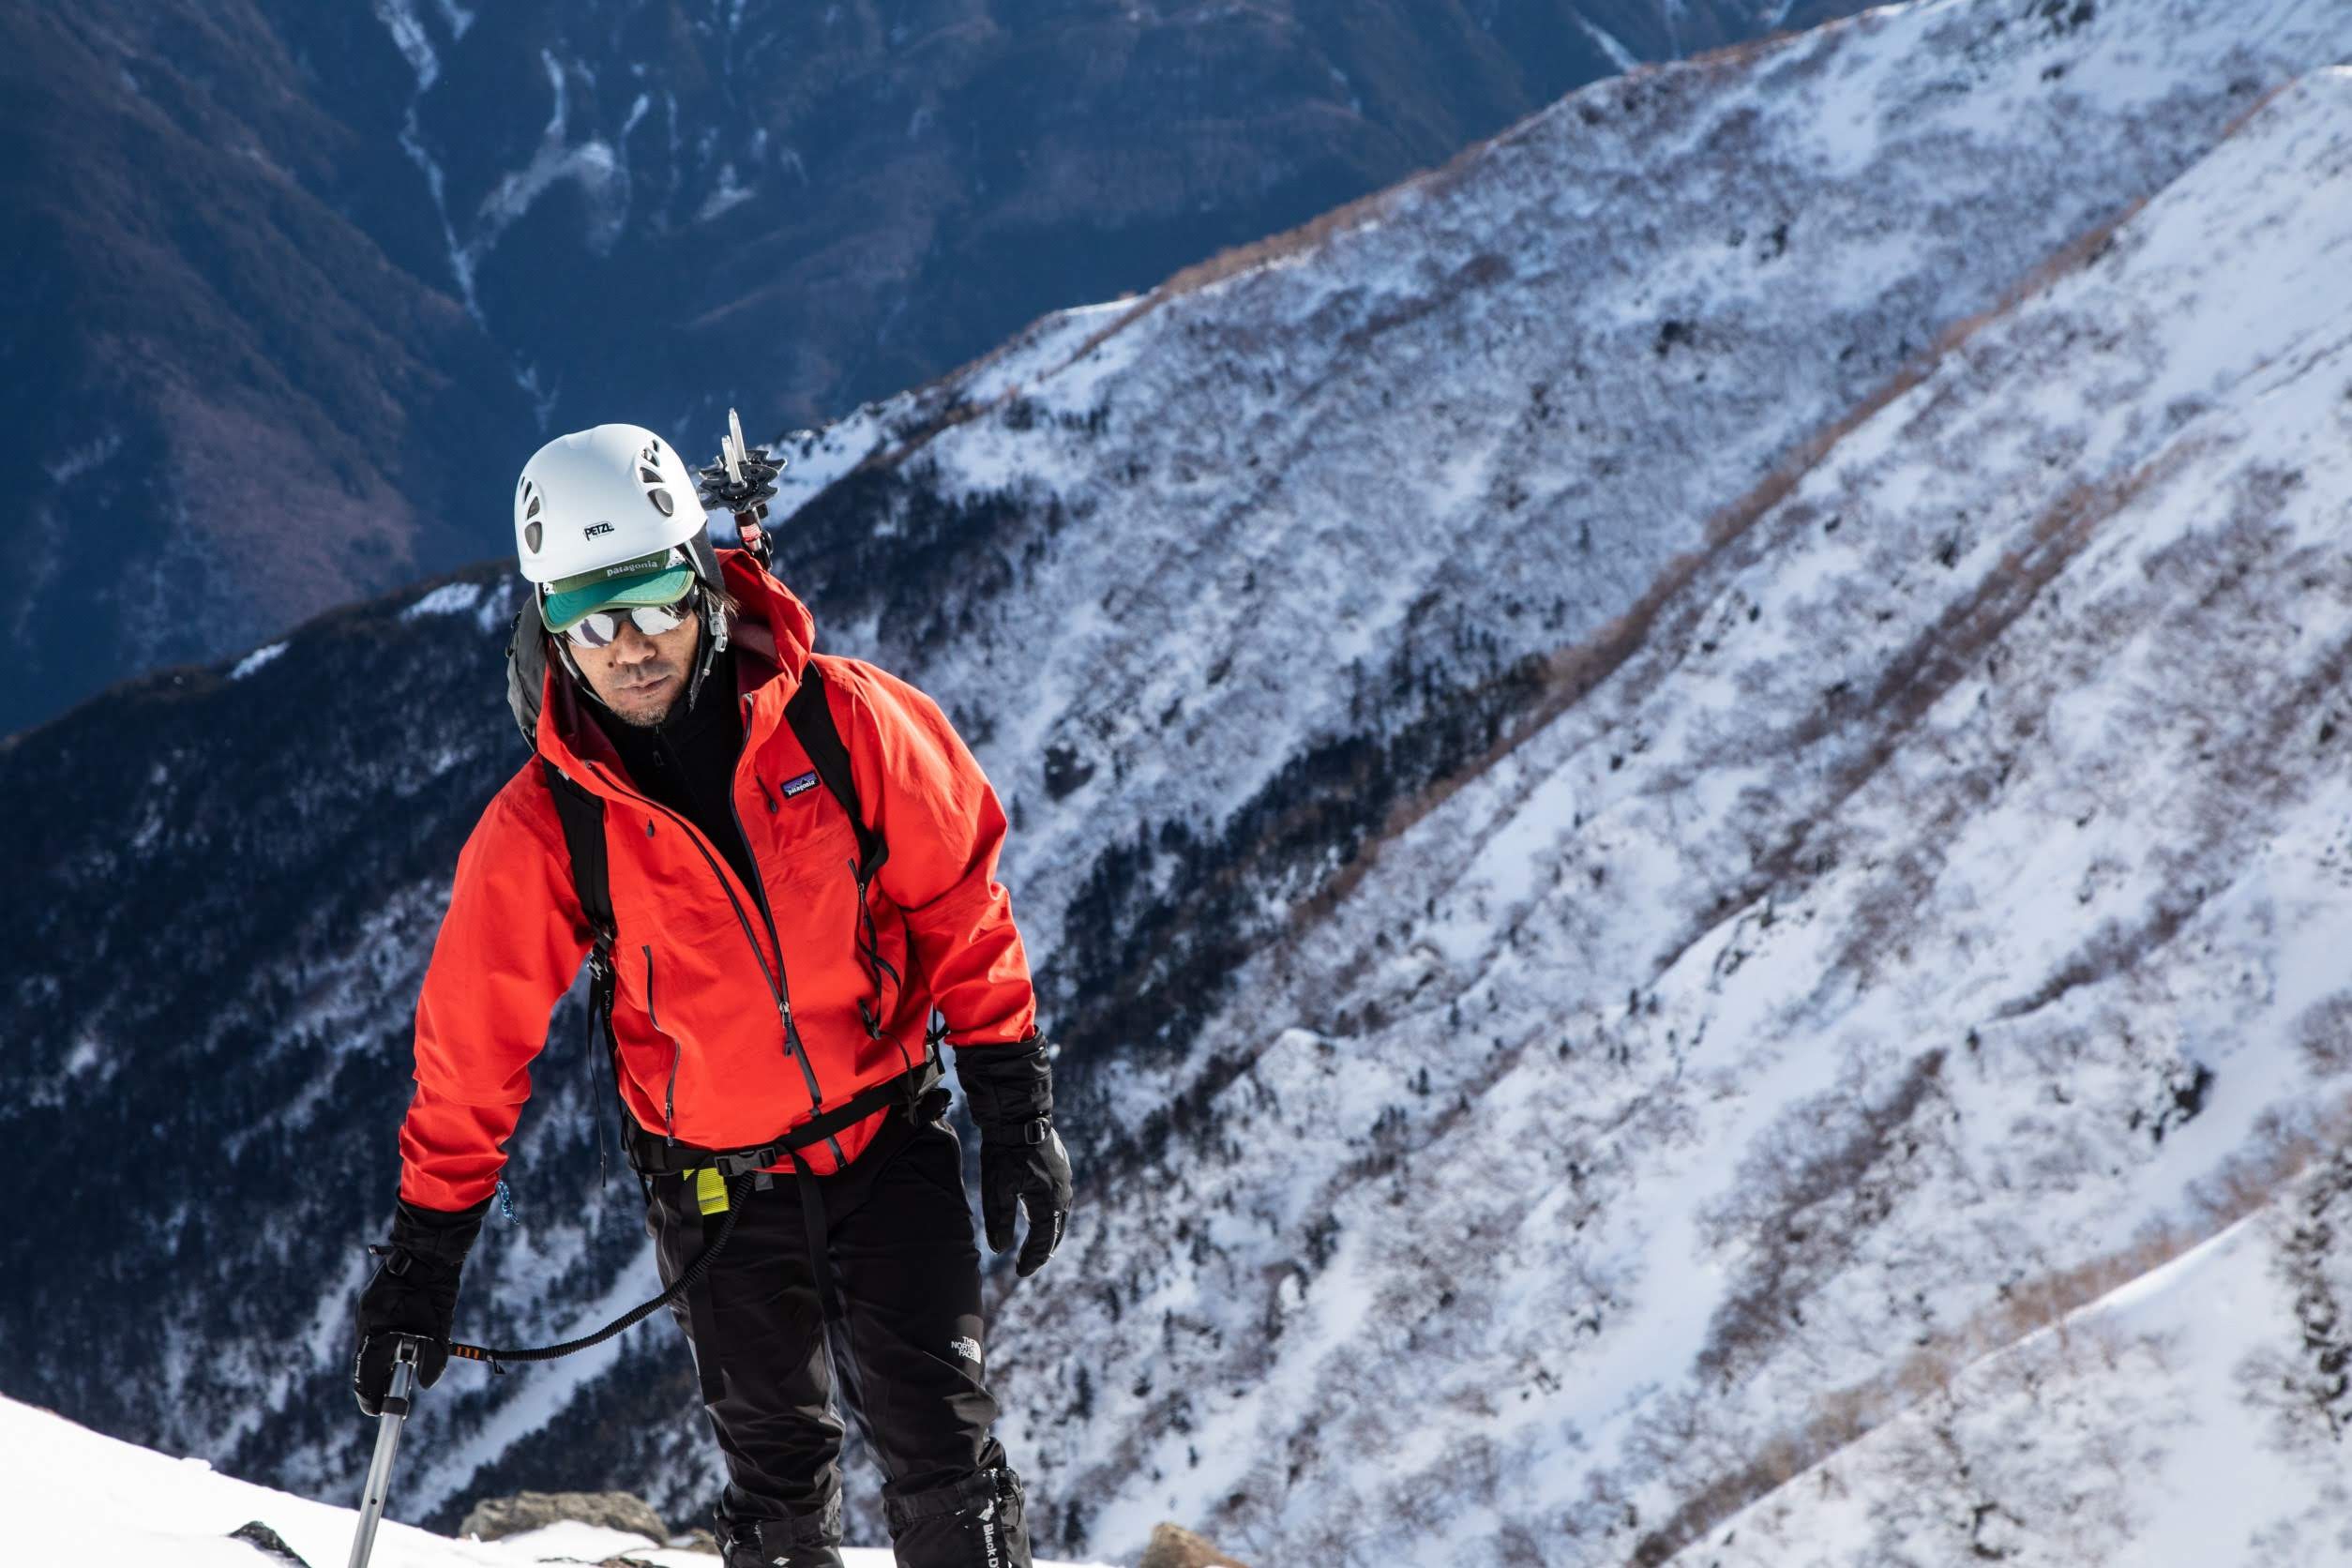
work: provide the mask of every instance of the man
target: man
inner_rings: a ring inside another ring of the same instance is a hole
[[[1029,1217],[1018,1272],[1040,1268],[1059,1240],[1072,1196],[1023,948],[995,869],[1006,820],[980,769],[934,702],[870,664],[814,653],[810,614],[749,550],[713,550],[691,473],[668,445],[639,426],[608,425],[551,441],[525,465],[516,494],[517,551],[537,605],[518,623],[509,692],[537,754],[494,797],[465,847],[416,1010],[415,1093],[401,1133],[402,1178],[391,1241],[359,1304],[354,1390],[371,1415],[384,1397],[397,1335],[423,1338],[418,1381],[430,1385],[445,1363],[460,1266],[494,1192],[550,1011],[588,954],[664,1281],[690,1268],[735,1211],[728,1244],[678,1304],[729,1477],[716,1519],[727,1567],[839,1565],[841,1427],[828,1409],[837,1387],[885,1472],[884,1504],[898,1562],[911,1568],[1028,1564],[1021,1486],[989,1431],[997,1409],[983,1381],[978,1265],[955,1136],[942,1122],[926,1028],[936,1010],[982,1140],[983,1213],[992,1251],[1013,1244],[1017,1202]]]

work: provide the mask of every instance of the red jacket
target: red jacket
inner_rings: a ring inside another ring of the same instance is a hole
[[[614,1019],[622,1098],[641,1127],[706,1149],[760,1144],[920,1061],[934,1008],[956,1046],[1019,1041],[1032,1033],[1035,1009],[1024,950],[995,870],[1006,819],[981,769],[934,702],[907,684],[860,660],[812,654],[813,620],[795,596],[740,550],[718,551],[727,583],[743,607],[732,632],[746,735],[735,774],[735,806],[782,947],[773,943],[759,904],[705,835],[630,785],[609,741],[582,710],[569,679],[551,669],[543,690],[535,749],[603,799],[618,968]],[[496,794],[460,854],[450,899],[416,1006],[415,1093],[401,1133],[401,1198],[439,1211],[467,1208],[493,1192],[550,1018],[591,946],[553,801],[535,756]],[[901,980],[882,975],[881,1039],[869,1036],[857,1007],[876,988],[857,943],[854,832],[830,791],[800,784],[814,768],[782,715],[810,658],[821,664],[833,717],[850,756],[858,801],[890,851],[867,895],[882,957]],[[807,1063],[791,1059],[771,972],[778,965]],[[873,1138],[881,1112],[838,1135],[842,1157],[852,1161]],[[822,1145],[809,1152],[814,1170],[836,1168]]]

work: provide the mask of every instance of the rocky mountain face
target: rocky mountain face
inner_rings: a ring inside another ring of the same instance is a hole
[[[0,510],[0,541],[19,566],[0,596],[0,630],[12,677],[0,694],[0,731],[51,717],[124,674],[249,645],[314,612],[485,553],[484,474],[531,426],[531,410],[499,349],[439,283],[401,267],[341,204],[340,192],[413,183],[394,146],[373,148],[304,73],[252,6],[9,6],[0,15],[0,203],[11,241],[0,269],[0,460],[14,478]]]
[[[972,739],[1017,821],[1005,874],[1042,971],[1085,1207],[1044,1275],[995,1281],[991,1361],[1053,1550],[1123,1555],[1163,1516],[1194,1520],[1244,1560],[1733,1564],[1806,1539],[1837,1562],[2216,1560],[2165,1500],[2231,1431],[2257,1434],[2267,1485],[2227,1538],[2243,1561],[2304,1562],[2330,1534],[2341,1251],[2326,1152],[2344,1126],[2343,684],[2352,652],[2340,532],[2352,501],[2352,216],[2324,199],[2346,173],[2352,12],[2294,1],[1971,2],[1875,12],[1788,40],[1591,86],[1437,173],[1132,301],[1056,314],[957,376],[845,418],[801,445],[778,547],[831,646],[878,658],[937,694]],[[0,1338],[44,1349],[0,1370],[7,1393],[304,1491],[348,1490],[367,1437],[342,1401],[345,1313],[389,1193],[410,1009],[460,837],[521,753],[501,702],[506,587],[482,570],[322,618],[232,664],[139,681],[0,750],[0,805],[44,826],[9,920],[2,1133],[68,1171],[0,1243]],[[681,1349],[660,1328],[602,1354],[492,1381],[457,1368],[417,1419],[406,1507],[447,1522],[482,1493],[626,1485],[678,1518],[712,1478]],[[577,1333],[652,1290],[631,1184],[598,1185],[578,996],[562,1005],[516,1149],[517,1219],[485,1237],[461,1312],[474,1338]],[[2246,1304],[2243,1337],[2177,1341],[2207,1288]],[[2119,1300],[2103,1294],[2250,1213],[2257,1217]],[[2075,1324],[2091,1359],[2047,1370]]]
[[[16,680],[0,696],[0,731],[43,720],[123,674],[245,647],[322,610],[500,552],[510,476],[545,434],[613,417],[702,433],[734,402],[762,429],[812,421],[940,374],[1052,308],[1148,287],[1179,267],[1391,183],[1596,77],[1852,8],[1824,0],[1504,0],[1471,8],[1289,0],[1248,8],[973,0],[791,6],[768,0],[514,5],[106,0],[0,14],[1,208],[18,238],[0,288],[1,459],[18,475],[0,535],[27,567],[0,599]]]

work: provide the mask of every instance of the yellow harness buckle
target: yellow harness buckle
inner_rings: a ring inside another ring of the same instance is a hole
[[[698,1168],[689,1173],[695,1181],[695,1194],[700,1214],[706,1216],[726,1212],[730,1204],[727,1184],[715,1168]]]

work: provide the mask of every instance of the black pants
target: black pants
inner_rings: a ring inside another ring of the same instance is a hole
[[[942,1122],[917,1122],[894,1109],[872,1145],[844,1171],[814,1180],[822,1200],[828,1255],[843,1307],[830,1359],[797,1176],[781,1176],[746,1198],[733,1235],[704,1281],[672,1309],[691,1340],[703,1399],[729,1470],[722,1511],[736,1520],[807,1519],[839,1512],[841,1425],[830,1410],[834,1376],[885,1475],[885,1499],[911,1499],[1004,1464],[1003,1451],[988,1432],[998,1408],[982,1381],[979,1264],[956,1136]],[[648,1222],[664,1283],[675,1278],[716,1234],[724,1214],[701,1215],[691,1177],[656,1177]]]

